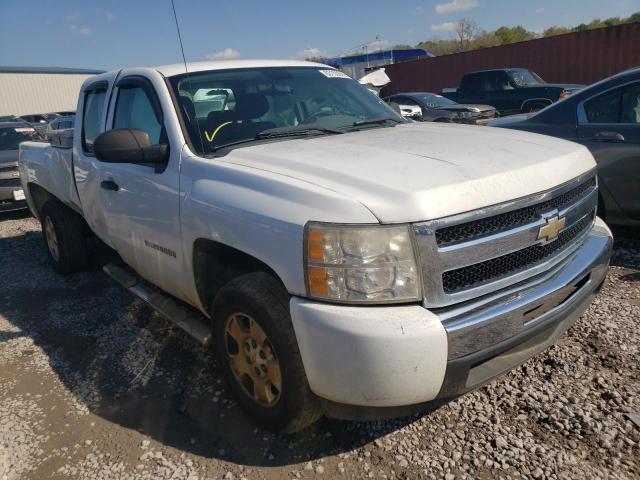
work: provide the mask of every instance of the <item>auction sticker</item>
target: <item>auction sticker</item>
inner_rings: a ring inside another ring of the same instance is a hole
[[[319,72],[328,78],[344,78],[349,79],[352,77],[350,77],[344,73],[338,70],[319,70]]]

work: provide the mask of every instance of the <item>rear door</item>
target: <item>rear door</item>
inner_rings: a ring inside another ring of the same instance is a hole
[[[95,234],[103,241],[112,246],[107,233],[107,223],[101,203],[100,192],[100,164],[95,157],[93,149],[93,143],[95,139],[104,129],[108,98],[115,75],[107,76],[105,75],[86,86],[81,93],[78,106],[78,120],[75,127],[74,136],[73,164],[76,186],[85,219]]]
[[[607,188],[622,211],[632,219],[640,219],[640,80],[625,85],[616,87],[584,101],[578,106],[578,139],[590,149],[596,159],[600,178]]]

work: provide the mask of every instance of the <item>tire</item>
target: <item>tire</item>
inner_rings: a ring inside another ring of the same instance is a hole
[[[216,354],[225,377],[238,402],[253,421],[265,429],[280,433],[292,433],[300,431],[318,420],[322,415],[318,399],[310,390],[299,351],[289,312],[289,295],[280,283],[271,275],[260,271],[243,275],[228,282],[217,294],[211,308]],[[267,389],[258,389],[264,399],[256,398],[253,380],[258,367],[265,369]],[[265,338],[263,343],[258,342],[259,353],[255,354],[254,338]],[[256,331],[256,323],[265,336],[251,334]],[[279,391],[277,385],[278,372],[280,377]],[[235,341],[234,335],[240,338],[239,342]],[[244,368],[252,373],[243,372]]]
[[[86,268],[88,259],[84,221],[78,214],[58,201],[52,200],[44,204],[40,216],[44,242],[49,254],[49,258],[54,269],[61,274],[70,274]]]
[[[526,106],[528,107],[526,108],[524,113],[533,113],[538,111],[544,108],[550,104],[537,103],[533,103]]]

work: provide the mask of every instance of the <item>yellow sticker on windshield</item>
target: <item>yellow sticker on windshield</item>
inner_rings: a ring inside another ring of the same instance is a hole
[[[210,144],[214,139],[217,134],[223,127],[232,123],[234,123],[232,121],[228,121],[224,123],[223,123],[216,128],[210,137],[208,133],[205,129],[205,136],[207,140]]]

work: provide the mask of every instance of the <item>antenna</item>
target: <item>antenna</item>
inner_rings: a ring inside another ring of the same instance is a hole
[[[185,55],[177,16],[174,1],[175,0],[171,0],[171,3],[175,22],[181,51],[185,68],[185,73],[188,84],[190,84],[190,80],[189,75],[188,68]],[[200,125],[196,118],[192,119],[195,123],[198,131],[198,135],[202,153],[205,152]],[[190,122],[192,120],[186,112],[181,112],[186,119]],[[188,129],[186,135],[190,136],[190,129]],[[179,105],[179,109],[183,110],[182,105]],[[178,98],[178,104],[180,101]]]
[[[176,25],[179,42],[185,68],[185,72],[188,73],[188,71],[186,59],[183,46],[179,25],[175,8],[174,0],[171,0],[171,2],[174,18]]]

